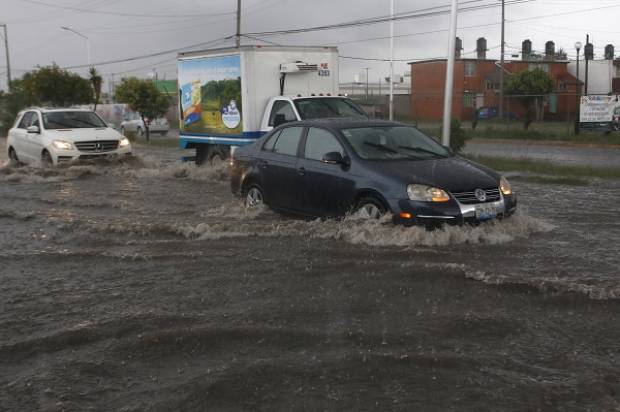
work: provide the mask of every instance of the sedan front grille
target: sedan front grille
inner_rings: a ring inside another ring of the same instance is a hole
[[[499,201],[501,198],[499,188],[490,188],[488,189],[483,189],[486,198],[484,201],[480,201],[476,196],[475,191],[465,192],[451,193],[461,204],[473,204],[493,202]]]
[[[101,141],[94,141],[76,142],[75,144],[78,150],[84,152],[106,152],[115,150],[118,148],[119,142],[118,140],[103,140]]]

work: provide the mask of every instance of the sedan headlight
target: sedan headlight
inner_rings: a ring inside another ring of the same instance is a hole
[[[410,184],[407,188],[408,196],[410,200],[418,201],[433,202],[446,202],[450,200],[449,195],[443,190],[439,188],[416,184]]]
[[[119,147],[124,147],[129,146],[130,142],[128,138],[126,137],[124,137],[120,139],[119,143]]]
[[[512,195],[513,193],[510,183],[503,177],[501,177],[500,180],[500,189],[503,195]]]
[[[62,150],[75,150],[75,148],[73,144],[72,143],[61,140],[53,140],[52,145],[56,148]]]

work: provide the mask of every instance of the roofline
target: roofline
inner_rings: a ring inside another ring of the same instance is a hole
[[[508,63],[550,63],[567,64],[571,62],[570,60],[505,60],[505,64]],[[422,64],[426,63],[445,62],[448,60],[446,59],[430,59],[426,60],[411,62],[406,63],[412,65]],[[492,62],[498,62],[501,60],[495,59],[488,59],[466,58],[459,58],[455,61],[469,61]]]

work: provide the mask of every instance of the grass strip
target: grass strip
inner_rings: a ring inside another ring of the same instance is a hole
[[[620,167],[603,167],[572,165],[560,165],[552,162],[522,158],[492,157],[490,156],[468,155],[467,158],[491,168],[500,171],[505,171],[524,172],[559,177],[585,178],[592,177],[611,179],[620,179]]]
[[[571,177],[559,176],[561,177],[538,175],[516,175],[510,177],[510,181],[520,181],[532,183],[545,184],[570,185],[568,186],[586,186],[590,183],[587,179],[576,177]]]

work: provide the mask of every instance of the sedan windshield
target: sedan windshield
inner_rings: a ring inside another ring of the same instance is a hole
[[[366,119],[367,117],[363,110],[356,106],[353,102],[346,98],[327,97],[321,98],[295,99],[295,105],[302,119],[331,118],[351,118]]]
[[[343,129],[342,133],[358,155],[363,159],[372,160],[394,160],[407,159],[422,160],[436,158],[442,158],[451,156],[451,152],[433,139],[414,127],[402,126],[392,126],[380,127],[367,127]]]
[[[42,113],[43,121],[43,125],[45,129],[65,129],[88,128],[102,128],[108,126],[101,119],[100,117],[93,112],[83,111],[55,111],[55,112]]]

